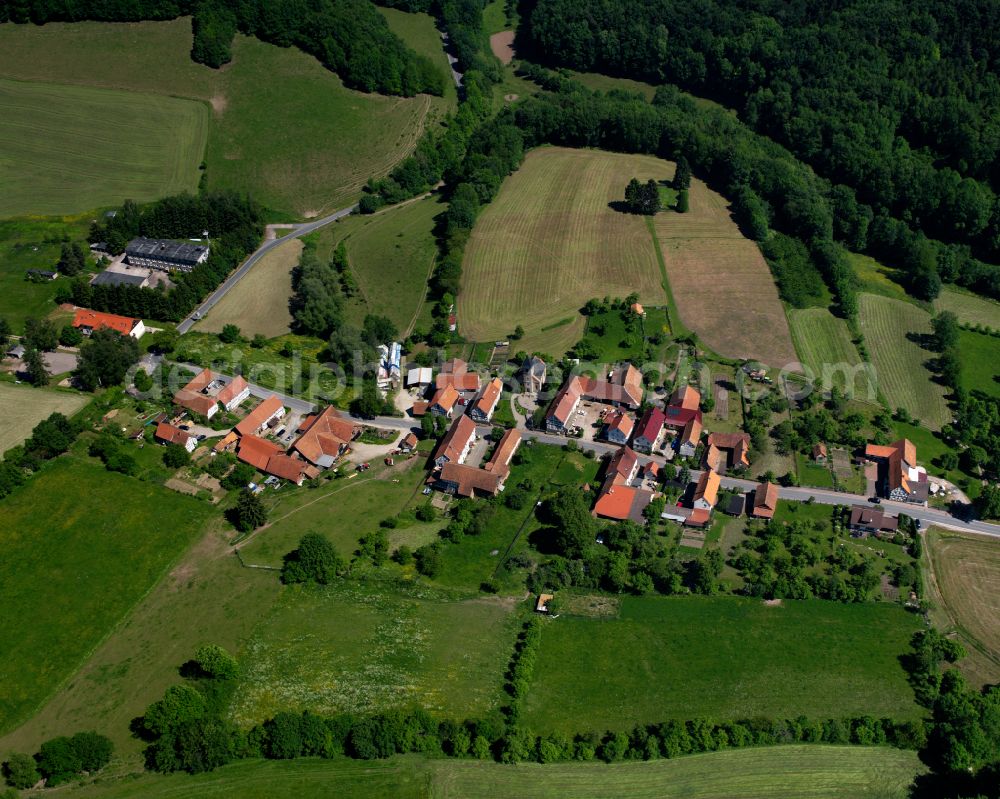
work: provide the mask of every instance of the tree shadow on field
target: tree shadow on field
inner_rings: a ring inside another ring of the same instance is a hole
[[[630,215],[634,215],[629,206],[625,201],[617,200],[613,200],[608,203],[608,208],[616,212]]]

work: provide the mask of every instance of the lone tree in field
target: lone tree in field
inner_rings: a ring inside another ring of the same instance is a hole
[[[327,537],[315,532],[305,533],[300,542],[298,548],[285,556],[280,579],[286,584],[312,582],[326,585],[345,570],[345,563]]]
[[[242,532],[249,532],[265,524],[267,520],[267,513],[260,497],[249,489],[244,489],[239,495],[235,509],[235,526]]]
[[[625,196],[626,205],[631,213],[647,215],[653,215],[661,209],[661,202],[658,185],[651,178],[643,185],[634,177],[626,187]]]
[[[689,209],[689,196],[687,188],[679,191],[676,206],[676,211],[679,213],[686,213]]]
[[[691,168],[685,156],[681,155],[677,160],[676,164],[675,175],[673,181],[673,187],[678,191],[683,191],[689,189],[691,178]]]
[[[241,330],[236,324],[225,324],[219,336],[221,342],[229,344],[237,343],[240,339],[241,335]]]

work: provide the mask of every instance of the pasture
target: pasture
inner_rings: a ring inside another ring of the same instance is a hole
[[[689,192],[690,207],[688,213],[662,212],[653,217],[653,227],[664,260],[667,279],[683,325],[696,333],[702,342],[717,353],[728,358],[751,358],[777,368],[798,361],[786,317],[770,269],[755,243],[743,237],[729,213],[727,201],[700,181],[693,178]]]
[[[33,388],[0,382],[0,405],[3,409],[3,414],[0,418],[0,454],[29,438],[32,429],[41,421],[56,411],[70,417],[88,402],[88,396],[69,391]]]
[[[427,282],[433,269],[437,253],[437,246],[434,234],[435,220],[447,207],[436,195],[387,208],[373,215],[354,216],[314,233],[319,259],[328,260],[336,246],[343,240],[346,247],[352,275],[357,285],[357,293],[345,305],[346,316],[350,322],[360,326],[366,314],[384,315],[391,319],[404,336],[418,326],[425,331],[431,326],[430,306],[425,301]]]
[[[176,774],[168,776],[145,774],[118,782],[103,779],[93,785],[63,787],[62,793],[75,799],[123,799],[139,794],[150,799],[219,799],[223,798],[266,799],[280,794],[310,799],[347,795],[356,799],[497,799],[515,796],[525,799],[603,799],[614,796],[636,799],[906,799],[911,781],[924,770],[915,753],[882,747],[844,747],[796,745],[722,751],[668,760],[609,764],[579,763],[501,765],[496,763],[449,759],[426,760],[415,757],[399,757],[384,761],[323,760],[314,758],[289,761],[246,761],[199,775]]]
[[[860,291],[913,303],[913,298],[908,295],[901,284],[899,273],[892,268],[877,261],[869,256],[856,253],[847,253],[848,258],[853,267],[859,283]]]
[[[962,386],[966,391],[981,391],[990,396],[1000,396],[1000,337],[967,331],[959,331],[959,350],[961,365],[961,373],[960,378]]]
[[[994,540],[933,528],[925,535],[927,544],[924,565],[928,567],[930,579],[926,581],[935,601],[932,617],[941,629],[956,634],[969,653],[969,657],[959,662],[959,666],[976,684],[993,683],[1000,679],[1000,554]]]
[[[207,137],[209,112],[204,103],[172,97],[104,89],[0,79],[0,105],[6,109],[0,117],[0,146],[5,156],[0,162],[0,183],[5,187],[0,199],[0,216],[69,214],[121,203],[126,197],[141,202],[196,189]]]
[[[242,657],[242,675],[231,705],[231,717],[242,726],[258,722],[282,710],[299,711],[308,709],[325,715],[340,712],[359,713],[418,705],[441,717],[460,718],[479,716],[495,708],[501,700],[504,668],[510,656],[516,631],[513,613],[517,600],[491,597],[456,601],[447,595],[438,595],[424,586],[408,592],[370,582],[311,588],[287,588],[271,614],[259,624]]]
[[[846,381],[853,387],[855,398],[867,401],[877,401],[876,386],[871,385],[863,368],[857,369],[864,363],[854,344],[846,322],[824,308],[789,309],[788,314],[790,329],[801,363],[812,371],[815,378],[822,378],[827,374],[834,380],[831,384],[843,388]],[[847,377],[853,377],[853,380],[847,381]]]
[[[946,390],[934,380],[926,365],[935,355],[908,337],[912,334],[918,336],[930,334],[930,315],[916,306],[899,300],[863,292],[859,297],[859,323],[874,365],[879,389],[891,408],[903,407],[914,417],[933,430],[937,430],[951,418],[944,398]]]
[[[934,303],[935,312],[948,311],[955,313],[961,323],[973,325],[980,325],[1000,330],[1000,302],[978,296],[963,290],[945,286]]]
[[[55,310],[53,299],[63,278],[36,283],[26,279],[26,273],[29,269],[53,271],[60,255],[62,241],[82,240],[86,237],[89,221],[85,218],[61,219],[23,219],[0,221],[0,318],[5,318],[15,333],[22,333],[24,320],[29,317],[44,317]]]
[[[233,63],[218,71],[191,62],[190,19],[183,18],[168,22],[114,23],[90,22],[0,26],[0,77],[116,89],[200,100],[211,107],[206,155],[208,187],[248,192],[282,217],[310,217],[324,214],[353,202],[368,177],[384,175],[414,148],[424,129],[440,121],[455,102],[423,95],[412,98],[387,97],[346,89],[337,76],[296,48],[280,48],[238,34],[233,45]]]
[[[268,252],[205,317],[196,324],[196,329],[203,332],[220,333],[226,324],[236,324],[246,336],[261,334],[270,339],[290,332],[292,318],[289,309],[289,302],[292,292],[292,271],[297,264],[303,248],[302,240],[290,239]]]
[[[0,639],[5,647],[0,663],[0,730],[8,731],[34,711],[69,676],[157,581],[198,533],[211,509],[207,503],[105,470],[93,460],[70,454],[57,460],[6,499],[0,521],[0,546],[5,554],[0,564]]]
[[[543,631],[535,678],[525,704],[524,719],[532,730],[569,733],[610,729],[628,729],[637,723],[650,723],[675,718],[707,717],[719,720],[755,717],[825,717],[858,714],[916,719],[920,713],[897,657],[906,650],[919,621],[898,607],[869,604],[846,605],[822,601],[785,601],[777,607],[740,597],[624,598],[616,619],[566,616],[551,621]]]
[[[547,147],[529,152],[522,167],[506,180],[498,195],[479,217],[465,252],[462,287],[457,306],[460,332],[468,339],[484,342],[507,337],[519,322],[527,331],[518,348],[540,350],[558,355],[578,339],[583,325],[578,323],[543,332],[543,328],[567,317],[578,318],[578,312],[588,299],[609,295],[623,297],[635,291],[643,303],[662,304],[664,295],[659,270],[643,218],[611,209],[609,203],[623,199],[625,186],[631,178],[664,180],[673,172],[670,163],[652,157]]]

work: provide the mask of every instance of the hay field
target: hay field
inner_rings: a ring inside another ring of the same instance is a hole
[[[810,369],[816,378],[822,378],[828,373],[833,380],[840,381],[831,384],[841,387],[844,381],[843,375],[854,378],[851,382],[856,399],[877,401],[873,385],[870,398],[868,391],[870,384],[865,372],[856,369],[863,361],[854,344],[846,322],[824,308],[789,309],[788,316],[791,333],[802,364]]]
[[[208,131],[209,111],[203,103],[166,96],[85,87],[0,79],[0,152],[4,153],[0,161],[0,216],[68,214],[106,205],[116,205],[128,197],[140,202],[197,188]]]
[[[127,90],[195,99],[211,105],[206,155],[208,187],[249,192],[268,207],[290,217],[312,217],[352,203],[370,175],[384,175],[413,149],[425,129],[440,120],[455,101],[423,95],[410,99],[367,94],[345,88],[339,78],[313,58],[293,48],[280,48],[238,34],[233,45],[233,63],[217,71],[190,61],[191,20],[184,18],[168,22],[0,25],[0,77]]]
[[[726,200],[699,180],[693,179],[689,190],[690,210],[686,213],[662,212],[654,218],[654,226],[664,260],[670,287],[684,325],[695,332],[708,347],[723,356],[752,358],[778,368],[798,360],[783,307],[769,268],[755,243],[743,237],[729,213]]]
[[[623,199],[625,186],[632,177],[664,179],[672,174],[672,164],[652,157],[547,147],[530,152],[520,170],[506,180],[499,194],[477,221],[465,253],[462,287],[458,302],[459,331],[469,340],[484,341],[505,337],[520,323],[528,334],[518,347],[537,347],[557,355],[562,353],[555,344],[572,344],[567,333],[575,335],[582,327],[566,324],[545,333],[542,329],[568,317],[578,318],[578,312],[588,299],[607,295],[623,297],[635,291],[643,303],[662,304],[664,296],[657,260],[643,218],[610,209],[609,202]]]
[[[246,336],[261,334],[269,338],[273,338],[289,332],[292,321],[288,306],[292,290],[291,272],[297,264],[304,244],[298,239],[291,239],[268,252],[196,326],[197,331],[220,333],[226,324],[236,324]]]
[[[934,307],[937,312],[948,311],[955,313],[960,322],[973,325],[977,324],[1000,330],[1000,303],[966,292],[947,287],[943,287],[939,296],[934,302]]]
[[[94,784],[62,787],[59,792],[73,799],[124,799],[138,795],[152,799],[223,799],[269,799],[276,796],[294,796],[303,799],[349,796],[358,799],[505,799],[516,796],[520,799],[602,799],[627,796],[633,799],[904,799],[915,776],[924,771],[915,753],[883,747],[793,745],[723,751],[649,762],[528,764],[508,765],[464,759],[425,759],[409,757],[377,761],[307,758],[286,761],[264,760],[238,762],[209,773],[161,775],[145,773],[117,781],[104,776]]]
[[[980,683],[1000,681],[1000,552],[994,540],[932,528],[926,536],[931,572],[934,579],[927,583],[938,592],[936,612],[942,615],[937,621],[943,629],[957,633],[959,639],[970,653],[970,657],[958,663],[963,671],[970,669],[969,677]]]
[[[935,355],[907,337],[907,333],[930,334],[930,314],[912,304],[883,296],[863,293],[859,296],[859,322],[875,367],[879,388],[891,408],[903,407],[930,429],[937,430],[951,417],[945,401],[945,389],[935,381],[926,364]]]
[[[0,408],[4,408],[0,419],[0,454],[28,439],[35,425],[56,411],[69,417],[86,404],[89,398],[79,394],[54,390],[33,388],[5,383],[0,383]]]

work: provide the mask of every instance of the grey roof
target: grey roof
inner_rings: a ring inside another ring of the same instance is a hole
[[[209,249],[207,245],[169,240],[150,239],[139,237],[129,242],[126,248],[127,255],[179,263],[195,264],[202,255],[206,253]]]
[[[124,273],[115,271],[109,271],[105,270],[98,274],[92,281],[92,285],[109,285],[113,286],[124,285],[129,285],[140,286],[148,280],[147,276],[139,274]]]

